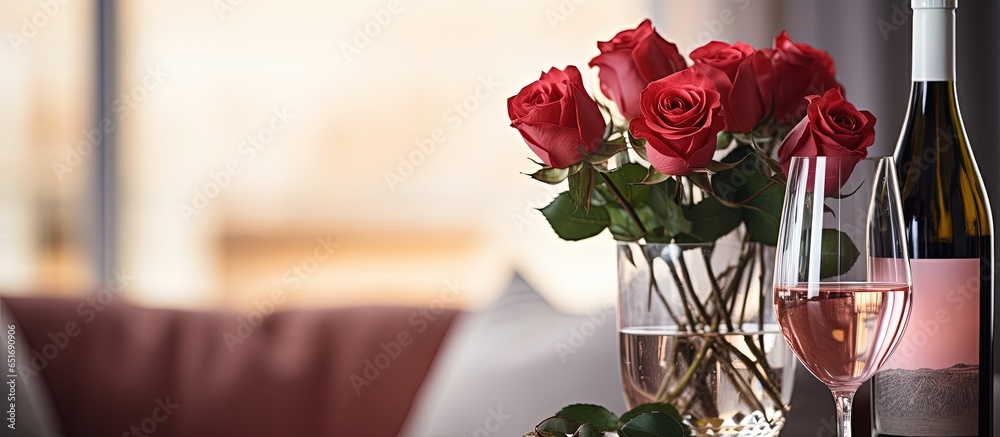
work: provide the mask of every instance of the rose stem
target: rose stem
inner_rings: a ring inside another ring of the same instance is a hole
[[[694,358],[689,365],[687,370],[682,378],[675,387],[663,400],[668,403],[677,397],[683,390],[694,374],[708,350],[712,342],[707,340],[703,342]],[[666,379],[662,385],[657,394],[655,398],[660,399],[665,394],[666,388]],[[716,330],[719,322],[717,318],[712,322],[712,331]]]
[[[759,258],[761,273],[758,278],[759,284],[759,293],[758,297],[759,301],[758,310],[758,327],[760,332],[763,332],[764,315],[765,309],[764,307],[766,290],[764,290],[764,273],[766,270],[766,261],[764,255],[763,245],[757,245],[757,251]],[[764,349],[763,340],[762,335],[759,340],[761,349]]]
[[[769,364],[763,351],[765,347],[763,343],[763,336],[758,337],[760,342],[759,347],[750,340],[748,340],[748,336],[744,336],[744,342],[758,360],[767,375],[771,375],[773,372]],[[764,272],[763,257],[763,248],[758,244],[752,247],[746,254],[743,260],[747,260],[751,257],[757,257],[760,264],[761,272]],[[763,302],[760,302],[758,320],[760,332],[763,332],[763,328],[760,324],[763,319]],[[740,321],[745,320],[745,315],[746,301],[749,300],[749,296],[745,296],[743,309],[740,316]],[[761,291],[760,296],[763,296],[763,283],[761,282]],[[758,277],[763,282],[763,274]],[[747,286],[748,291],[750,284],[748,280]],[[742,277],[737,279],[742,282]]]
[[[647,233],[645,228],[639,219],[636,213],[630,204],[626,201],[621,193],[611,180],[609,176],[602,172],[597,172],[604,180],[617,201],[626,211],[629,216],[635,223],[643,236]]]
[[[696,322],[702,324],[707,323],[708,319],[702,320],[697,320],[692,313],[690,309],[690,305],[687,298],[686,288],[680,279],[672,263],[666,263],[668,268],[671,273],[675,283],[678,288],[678,292],[681,299],[684,312],[689,322],[690,332],[693,332]]]
[[[717,418],[719,415],[719,409],[717,403],[713,397],[712,391],[706,384],[707,380],[711,380],[711,362],[716,361],[716,351],[710,347],[702,364],[697,371],[694,377],[694,381],[701,385],[693,390],[694,394],[688,407],[692,409],[691,405],[696,401],[701,405],[701,413],[708,418]],[[702,338],[702,341],[712,341],[707,338]]]
[[[690,292],[696,308],[705,320],[709,320],[709,316],[694,290],[693,285],[689,271],[684,260],[683,253],[678,258],[678,263],[681,267],[681,271],[688,285],[688,289]],[[713,330],[712,332],[717,332]]]
[[[716,307],[724,321],[728,332],[733,333],[733,326],[730,317],[722,300],[720,288],[717,279],[711,266],[711,260],[709,255],[703,249],[701,253],[705,263],[706,272],[712,287],[712,296],[714,299]]]
[[[784,407],[783,403],[780,397],[780,393],[770,380],[762,374],[756,363],[740,351],[733,345],[720,339],[720,343],[731,351],[754,375],[764,386],[767,393],[778,406]]]
[[[743,298],[740,314],[740,320],[745,320],[746,310],[750,299],[749,290],[751,286],[753,278],[752,277],[753,268],[751,266],[750,274],[747,278],[746,283],[746,292]],[[751,257],[753,254],[753,249],[751,249]],[[763,269],[763,265],[759,268]],[[763,271],[762,271],[761,275],[763,275]]]
[[[752,407],[755,408],[763,414],[765,413],[765,409],[759,400],[754,396],[752,391],[745,381],[741,377],[728,359],[717,357],[716,361],[720,364],[722,368],[734,383],[743,396],[753,404]],[[718,341],[728,345],[722,337],[716,337]],[[728,354],[723,355],[728,356]]]
[[[648,264],[649,272],[648,292],[649,294],[647,305],[647,311],[652,311],[652,297],[654,292],[662,303],[671,319],[677,324],[679,329],[686,329],[685,325],[677,317],[661,292],[656,281],[653,262],[654,258],[644,250],[641,251]]]
[[[725,299],[730,302],[728,310],[731,315],[735,313],[735,307],[737,302],[741,296],[746,300],[748,296],[744,293],[737,293],[741,285],[743,284],[748,262],[752,259],[752,253],[748,252],[744,252],[741,256],[740,261],[729,287],[730,289]],[[744,319],[744,314],[740,313],[739,323],[743,323]],[[748,290],[750,279],[746,280]]]

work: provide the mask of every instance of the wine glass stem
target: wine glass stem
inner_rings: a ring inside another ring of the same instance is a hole
[[[855,391],[834,391],[833,394],[835,400],[839,426],[838,431],[838,437],[851,437],[851,419],[853,398],[855,394]]]

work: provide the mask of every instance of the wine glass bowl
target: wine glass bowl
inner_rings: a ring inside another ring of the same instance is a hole
[[[902,336],[911,306],[911,284],[908,255],[893,161],[891,157],[864,158],[822,157],[793,157],[790,166],[776,252],[774,291],[775,312],[784,338],[794,353],[808,370],[830,388],[837,402],[840,436],[850,436],[850,404],[858,387],[872,376],[888,358]]]
[[[831,283],[818,286],[817,291],[811,294],[809,285],[777,286],[776,305],[783,335],[795,354],[809,371],[835,392],[856,391],[863,382],[869,379],[886,360],[901,335],[901,327],[905,322],[910,304],[910,292],[907,284],[881,283]]]

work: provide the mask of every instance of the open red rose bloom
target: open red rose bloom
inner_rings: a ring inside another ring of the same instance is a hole
[[[513,127],[519,131],[529,146],[547,166],[562,168],[570,166],[579,162],[584,158],[584,152],[592,153],[600,147],[606,124],[597,104],[584,90],[581,74],[575,66],[570,66],[563,70],[553,68],[531,84],[525,87],[516,95],[508,99],[508,111]]]
[[[693,168],[705,167],[712,160],[716,147],[716,135],[725,128],[720,97],[713,82],[706,76],[694,69],[688,69],[652,83],[641,93],[641,115],[630,122],[630,130],[635,137],[646,139],[646,149],[651,165],[664,174],[683,175],[690,173]]]
[[[600,52],[588,65],[599,68],[599,86],[607,101],[602,107],[585,91],[583,78],[577,67],[550,70],[507,101],[512,124],[547,167],[566,168],[581,163],[602,172],[610,171],[603,162],[629,145],[659,173],[678,177],[709,170],[718,149],[727,150],[731,144],[750,149],[770,164],[764,175],[780,183],[782,175],[774,176],[779,161],[786,174],[791,156],[829,156],[846,163],[835,180],[846,180],[855,164],[867,156],[867,148],[873,144],[875,119],[870,112],[858,110],[844,98],[843,87],[836,81],[834,61],[826,52],[792,40],[784,31],[775,38],[771,47],[757,49],[745,43],[710,42],[691,51],[692,66],[688,66],[675,45],[661,37],[646,19],[635,28],[621,31],[609,41],[597,43]],[[842,187],[835,183],[827,194],[834,194]],[[628,135],[643,141],[627,143]],[[728,168],[720,162],[713,169]],[[612,107],[626,119],[616,117]],[[789,132],[783,142],[780,135]]]
[[[778,156],[784,172],[788,173],[790,163],[792,156],[823,156],[830,157],[826,174],[826,196],[835,195],[849,177],[855,165],[867,156],[867,148],[874,144],[876,118],[868,111],[860,111],[843,97],[839,90],[831,89],[822,96],[810,96],[806,117],[790,131],[778,150]]]

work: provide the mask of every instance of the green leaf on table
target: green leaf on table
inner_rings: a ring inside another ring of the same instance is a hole
[[[576,431],[581,426],[581,422],[579,421],[556,415],[558,416],[549,417],[538,424],[535,429],[536,432],[561,432],[566,434],[570,434]]]
[[[655,411],[641,414],[630,420],[623,426],[619,432],[621,437],[686,437],[685,430],[681,423],[669,415],[659,411]]]
[[[609,432],[616,430],[618,427],[618,417],[613,413],[601,406],[590,404],[572,404],[561,409],[555,416],[563,417],[583,423],[588,423],[595,426],[598,430]]]
[[[573,437],[603,437],[605,432],[598,429],[598,428],[589,423],[585,423],[580,426],[573,435]]]
[[[592,208],[588,211],[576,207],[570,199],[570,195],[566,191],[558,195],[550,204],[540,210],[559,237],[565,240],[574,241],[593,237],[605,229],[611,222],[606,208]]]
[[[589,212],[591,205],[591,201],[594,189],[595,177],[595,172],[592,168],[587,168],[572,174],[568,176],[568,185],[570,196],[574,206],[578,208],[583,207],[585,212]]]
[[[860,255],[858,248],[846,233],[835,229],[823,229],[821,240],[821,254],[820,275],[822,279],[840,275],[850,270],[856,262]]]
[[[684,215],[691,225],[686,233],[695,237],[702,242],[712,242],[734,230],[741,222],[743,218],[743,209],[730,207],[723,204],[715,197],[708,197],[687,210]]]
[[[558,431],[552,432],[554,431],[543,431],[537,430],[526,434],[522,437],[566,437],[567,433],[565,433]]]
[[[640,405],[623,414],[619,420],[619,424],[623,425],[639,415],[656,411],[658,411],[669,415],[679,422],[683,421],[677,409],[672,405],[665,403],[649,403]]]

